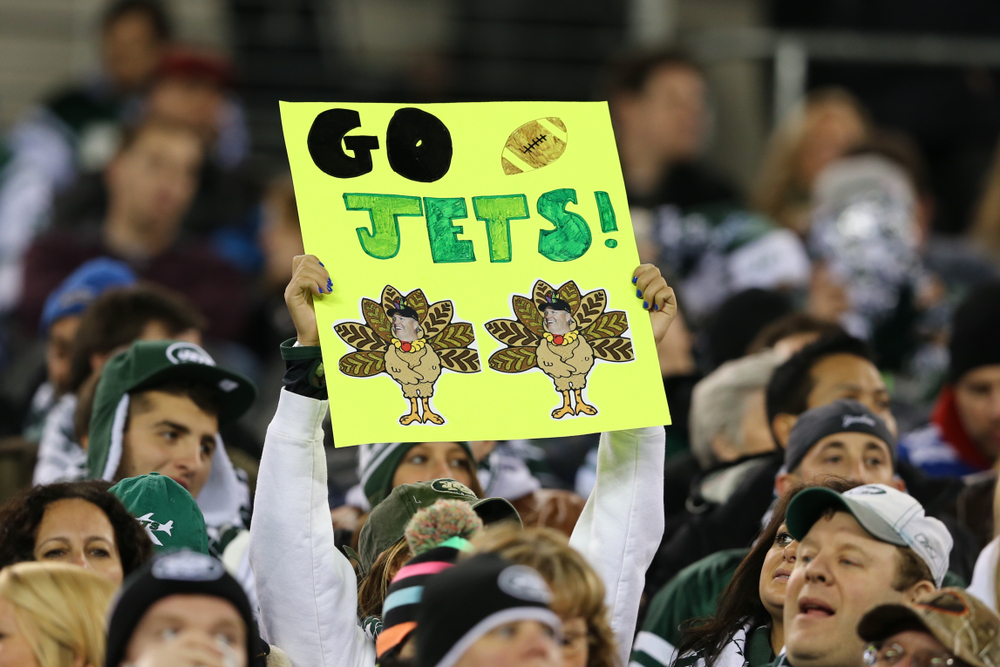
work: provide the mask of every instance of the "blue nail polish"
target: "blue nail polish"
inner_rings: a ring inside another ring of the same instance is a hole
[[[636,294],[637,298],[641,298],[642,296],[642,291],[637,289],[637,293]]]
[[[654,311],[658,311],[658,305],[654,305]]]
[[[648,302],[644,301],[643,303],[643,307],[644,309],[648,309],[649,305]]]
[[[319,265],[325,268],[325,265],[320,261],[319,260]]]
[[[332,284],[332,279],[328,279],[327,284],[327,289],[330,291],[332,291],[333,283]]]
[[[636,284],[637,280],[637,277],[633,277],[632,280],[633,284]]]

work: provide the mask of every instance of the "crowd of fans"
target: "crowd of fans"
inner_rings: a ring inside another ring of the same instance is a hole
[[[101,77],[52,96],[12,129],[0,149],[0,358],[5,373],[2,451],[32,452],[27,472],[14,456],[0,465],[32,480],[0,505],[0,667],[245,667],[249,665],[339,666],[750,667],[1000,667],[1000,336],[1000,163],[987,175],[968,239],[933,234],[934,199],[920,152],[907,137],[880,128],[846,89],[815,89],[775,131],[749,194],[699,161],[708,125],[707,82],[696,64],[677,52],[633,57],[610,70],[607,90],[641,261],[631,278],[648,312],[673,421],[670,425],[551,440],[383,443],[355,447],[353,484],[329,475],[332,451],[325,377],[313,302],[336,289],[337,272],[303,250],[289,177],[263,177],[253,162],[231,66],[222,56],[176,45],[167,16],[155,0],[116,0],[104,14]],[[45,362],[24,370],[42,346]]]

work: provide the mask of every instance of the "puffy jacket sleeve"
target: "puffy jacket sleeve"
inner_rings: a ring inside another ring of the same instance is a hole
[[[606,587],[605,601],[610,613],[610,624],[617,640],[620,664],[628,664],[646,572],[660,542],[664,528],[663,499],[663,471],[665,447],[665,432],[661,426],[602,434],[598,450],[597,481],[570,539],[571,546],[584,555],[601,577]]]
[[[356,577],[350,562],[336,549],[327,493],[327,470],[323,441],[322,423],[328,407],[327,402],[298,395],[283,389],[275,416],[268,428],[259,471],[249,550],[261,612],[261,629],[265,641],[285,650],[295,667],[372,667],[375,663],[374,645],[359,626],[356,619],[357,597]]]

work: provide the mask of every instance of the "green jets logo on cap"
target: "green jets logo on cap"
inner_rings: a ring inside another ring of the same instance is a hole
[[[476,500],[478,499],[470,489],[464,485],[454,480],[448,479],[439,479],[432,482],[432,488],[440,492],[461,495]]]
[[[216,366],[213,358],[204,350],[193,343],[179,342],[169,346],[166,351],[166,356],[169,361],[174,364],[194,363],[211,366]]]

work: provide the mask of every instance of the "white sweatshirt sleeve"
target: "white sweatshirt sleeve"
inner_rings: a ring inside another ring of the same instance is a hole
[[[265,640],[285,651],[296,667],[372,667],[375,663],[375,646],[357,623],[357,594],[356,577],[350,562],[336,549],[328,501],[327,474],[322,425],[329,403],[293,394],[283,389],[275,416],[268,428],[258,478],[249,549],[261,614],[261,631]]]
[[[570,545],[583,554],[601,577],[606,587],[605,601],[610,613],[610,625],[617,641],[620,664],[628,665],[646,572],[657,550],[664,528],[663,495],[663,472],[665,449],[665,433],[662,426],[602,434],[598,452],[597,481],[570,539]]]
[[[975,565],[972,580],[967,590],[978,598],[994,611],[997,611],[998,593],[996,586],[996,572],[998,557],[1000,557],[1000,536],[989,543],[981,552]]]

